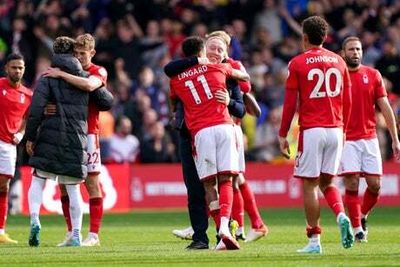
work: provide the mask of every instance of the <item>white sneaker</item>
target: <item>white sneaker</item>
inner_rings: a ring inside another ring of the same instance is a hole
[[[215,246],[215,250],[225,250],[227,249],[225,244],[222,240],[222,238],[218,243],[216,247]]]
[[[65,238],[61,243],[57,244],[57,247],[61,247],[72,246],[72,240],[71,242],[72,234],[71,232],[67,232]]]
[[[100,246],[100,241],[98,237],[98,236],[93,235],[89,234],[87,238],[83,241],[81,245],[84,246],[89,247],[96,246]]]
[[[322,254],[322,247],[320,243],[318,243],[312,242],[314,243],[309,242],[304,248],[297,250],[298,253],[303,253],[318,254]]]
[[[189,228],[178,230],[180,229],[176,229],[172,231],[172,234],[177,237],[183,239],[188,240],[192,240],[192,237],[194,233],[194,231],[192,227],[187,227]]]
[[[269,231],[267,227],[268,226],[263,225],[260,229],[250,229],[246,237],[245,242],[252,242],[257,240],[267,235]]]

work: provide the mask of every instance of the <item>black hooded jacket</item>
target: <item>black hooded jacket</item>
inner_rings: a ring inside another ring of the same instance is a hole
[[[34,153],[28,162],[31,166],[38,169],[56,174],[74,177],[81,179],[87,177],[87,126],[88,106],[89,96],[88,92],[80,90],[61,79],[41,77],[34,92],[27,122],[25,135],[28,141],[34,142]],[[57,67],[64,71],[77,76],[88,77],[87,73],[83,71],[81,65],[77,59],[71,55],[67,54],[57,54],[53,56],[52,67]],[[56,104],[57,114],[49,116],[44,115],[45,105],[50,102]]]

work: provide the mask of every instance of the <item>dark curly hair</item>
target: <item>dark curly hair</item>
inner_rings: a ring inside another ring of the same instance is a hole
[[[302,23],[303,34],[306,34],[308,37],[309,43],[313,45],[320,45],[324,42],[327,35],[329,26],[327,22],[321,17],[317,16],[311,16],[304,20]]]
[[[61,36],[56,38],[53,44],[53,50],[55,54],[72,54],[74,50],[75,40],[69,37],[65,36]]]
[[[182,49],[184,56],[189,57],[194,56],[198,56],[199,52],[204,48],[204,40],[200,37],[196,36],[192,36],[185,39],[182,44]]]

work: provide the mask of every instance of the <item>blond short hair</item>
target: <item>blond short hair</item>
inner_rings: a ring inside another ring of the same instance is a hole
[[[209,40],[209,39],[218,38],[222,40],[225,43],[227,48],[229,47],[231,41],[231,37],[224,31],[220,30],[218,31],[214,31],[207,35],[206,34],[206,39]]]
[[[95,41],[94,37],[90,34],[86,33],[86,34],[79,35],[76,39],[75,47],[78,48],[88,50],[94,50],[95,46]]]

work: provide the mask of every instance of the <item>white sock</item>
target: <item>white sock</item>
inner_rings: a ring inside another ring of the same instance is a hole
[[[98,238],[98,234],[97,233],[89,232],[88,236],[95,238]]]
[[[337,223],[339,223],[339,219],[343,216],[347,216],[346,215],[344,212],[340,212],[337,216],[336,219]]]
[[[5,229],[0,229],[0,235],[4,235],[5,233]]]
[[[309,242],[312,243],[316,244],[320,244],[320,234],[314,234],[309,238]]]
[[[229,235],[229,236],[231,235],[229,229],[229,218],[227,217],[221,217],[220,220],[220,225],[219,234]]]
[[[83,212],[81,198],[80,189],[79,185],[66,185],[66,188],[68,195],[70,203],[70,213],[72,228],[73,229],[72,233],[74,237],[77,235],[77,238],[80,234],[80,233],[82,226],[82,222]]]
[[[361,226],[356,227],[354,229],[354,233],[356,234],[360,232],[363,232],[363,230]]]
[[[236,235],[240,235],[244,233],[244,228],[242,225],[240,228],[239,226],[236,232]]]
[[[45,185],[46,181],[45,179],[39,178],[33,175],[32,178],[31,184],[28,193],[28,200],[30,216],[30,223],[32,224],[36,224],[40,226],[39,213],[40,215],[40,209],[42,202],[43,189]]]

